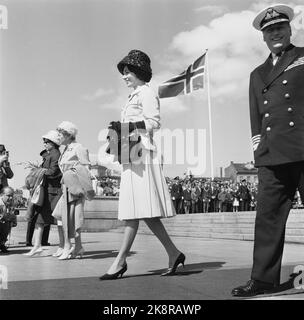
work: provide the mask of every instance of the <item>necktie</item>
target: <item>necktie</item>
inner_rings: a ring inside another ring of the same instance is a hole
[[[273,65],[274,67],[282,55],[283,53],[284,52],[280,52],[278,53],[273,55]]]

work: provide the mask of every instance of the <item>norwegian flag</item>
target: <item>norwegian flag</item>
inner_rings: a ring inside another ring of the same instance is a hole
[[[159,98],[163,98],[174,97],[178,95],[184,95],[189,94],[198,89],[204,88],[204,78],[205,68],[206,52],[201,56],[183,72],[179,75],[175,77],[170,79],[159,86],[158,89]]]

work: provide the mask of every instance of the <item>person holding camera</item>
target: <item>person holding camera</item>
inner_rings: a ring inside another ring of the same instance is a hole
[[[6,187],[2,189],[0,197],[0,251],[3,253],[8,253],[9,251],[5,245],[8,235],[10,234],[11,228],[17,226],[16,214],[19,214],[17,209],[16,211],[14,205],[14,190],[10,187],[6,186]]]
[[[8,152],[3,144],[0,144],[0,190],[1,190],[9,185],[8,184],[7,180],[13,178],[14,175],[12,170],[10,166],[9,159],[9,152]]]

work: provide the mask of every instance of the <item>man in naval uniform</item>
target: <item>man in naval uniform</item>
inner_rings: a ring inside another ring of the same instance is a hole
[[[304,48],[296,47],[290,43],[291,31],[290,22],[294,15],[293,9],[285,5],[273,5],[259,12],[252,25],[263,33],[263,38],[271,52],[266,61],[251,73],[249,93],[250,115],[255,165],[258,169],[259,185],[258,189],[252,274],[248,284],[232,289],[232,296],[250,296],[270,292],[280,284],[280,275],[285,233],[285,226],[297,187],[303,200],[304,197]]]

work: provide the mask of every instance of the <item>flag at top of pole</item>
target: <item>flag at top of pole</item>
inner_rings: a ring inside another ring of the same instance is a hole
[[[204,88],[204,84],[205,64],[207,51],[201,56],[183,72],[179,75],[172,78],[162,84],[158,88],[158,92],[159,98],[165,98],[174,97],[180,95],[184,95],[192,93],[195,90]]]

